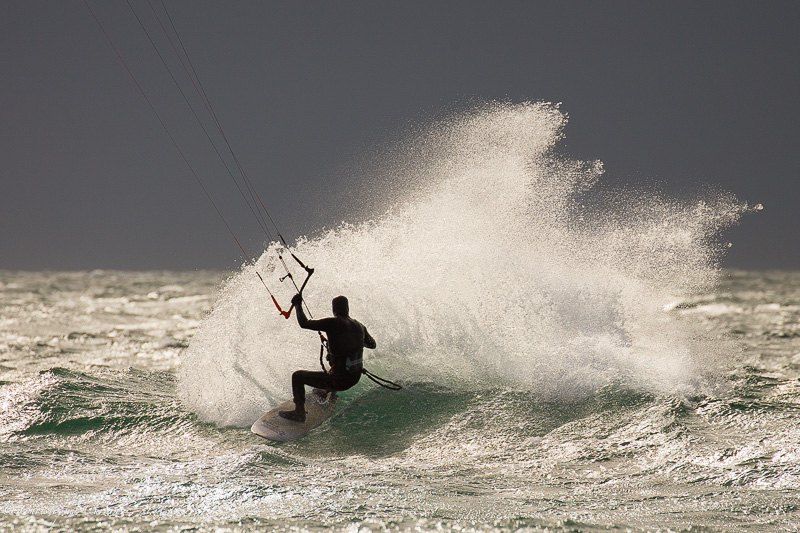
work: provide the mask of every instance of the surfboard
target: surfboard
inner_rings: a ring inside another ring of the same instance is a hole
[[[303,436],[320,425],[332,415],[335,407],[337,396],[335,392],[330,392],[319,389],[313,389],[311,393],[306,396],[305,407],[307,413],[305,422],[301,423],[283,418],[279,415],[279,411],[285,411],[294,410],[295,406],[293,400],[288,400],[266,413],[252,425],[251,430],[254,434],[276,442],[286,442]]]

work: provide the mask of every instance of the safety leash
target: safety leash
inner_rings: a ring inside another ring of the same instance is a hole
[[[365,375],[374,382],[380,386],[386,388],[390,390],[397,391],[401,390],[403,387],[398,384],[383,378],[377,376],[368,371],[362,367],[361,373]]]

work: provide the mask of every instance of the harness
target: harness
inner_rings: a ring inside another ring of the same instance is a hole
[[[384,388],[395,391],[402,390],[402,386],[396,383],[371,373],[363,367],[363,356],[360,358],[351,362],[351,357],[346,358],[345,367],[349,372],[351,366],[361,365],[360,374],[363,374],[375,383]],[[328,342],[326,337],[319,332],[321,342],[319,360],[323,372],[330,373],[330,369],[326,369],[323,360],[323,356],[326,352],[330,355]]]

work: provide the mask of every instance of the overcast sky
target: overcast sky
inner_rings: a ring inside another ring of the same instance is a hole
[[[164,0],[237,156],[289,238],[348,217],[325,202],[324,193],[334,187],[349,163],[414,122],[466,104],[471,98],[557,101],[570,118],[562,148],[574,158],[604,161],[607,180],[621,184],[660,181],[677,193],[705,184],[719,187],[765,210],[748,216],[725,236],[734,243],[724,263],[727,267],[800,269],[800,126],[800,2],[679,2],[343,1],[339,2]],[[242,262],[241,254],[82,0],[7,0],[0,6],[0,39],[2,55],[0,181],[0,269],[172,269],[233,268]],[[184,105],[125,0],[88,0],[132,70],[200,170],[206,168],[203,140],[189,136],[191,121],[176,110]],[[239,212],[241,199],[226,182],[210,192],[249,251],[257,250],[264,234]],[[145,0],[130,0],[146,22],[150,8]]]

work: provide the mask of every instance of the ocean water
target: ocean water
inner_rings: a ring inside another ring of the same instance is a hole
[[[293,369],[318,367],[318,340],[279,316],[254,271],[258,271],[284,303],[290,299],[274,244],[238,272],[0,272],[0,531],[240,531],[788,531],[800,529],[800,324],[800,272],[720,270],[726,228],[755,209],[726,193],[709,189],[679,199],[654,190],[620,190],[603,184],[602,163],[571,160],[557,152],[566,117],[552,104],[489,104],[418,129],[365,165],[373,181],[364,184],[363,209],[352,208],[350,222],[299,240],[291,249],[317,270],[304,294],[314,316],[325,316],[332,296],[347,294],[353,315],[366,324],[379,346],[364,359],[367,368],[406,387],[394,393],[365,380],[340,396],[335,415],[306,438],[274,445],[250,433],[249,426],[262,413],[290,396],[289,378]],[[393,191],[371,201],[369,190]]]

